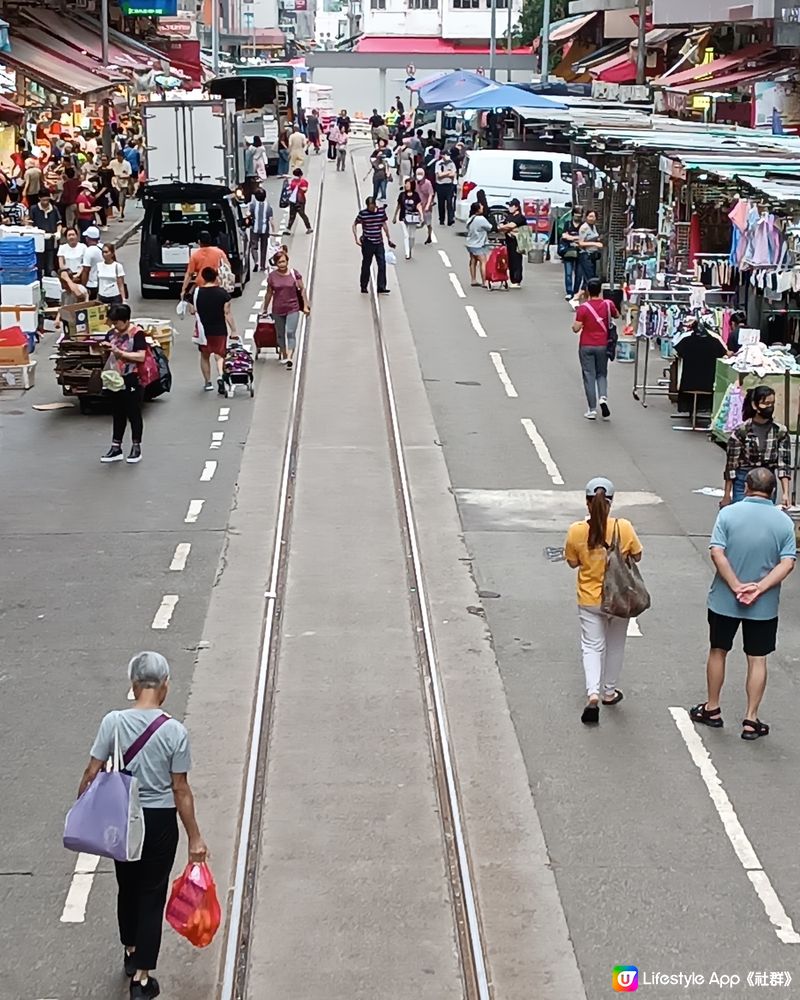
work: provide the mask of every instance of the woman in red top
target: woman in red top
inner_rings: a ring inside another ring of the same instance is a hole
[[[591,278],[587,284],[588,298],[576,311],[572,329],[580,335],[579,356],[588,409],[584,416],[590,420],[596,420],[598,400],[603,420],[609,420],[611,412],[608,405],[607,392],[608,350],[612,319],[619,315],[614,302],[602,298],[602,284],[600,278]]]
[[[78,228],[82,236],[89,227],[95,224],[96,217],[101,212],[101,208],[95,204],[94,189],[90,182],[86,181],[81,184],[79,192],[76,198]]]
[[[264,308],[265,312],[271,312],[275,324],[281,359],[289,371],[293,366],[293,356],[300,313],[309,314],[310,307],[301,274],[297,271],[289,268],[289,254],[282,248],[273,257],[271,261],[275,268],[269,274]]]
[[[305,210],[308,187],[308,182],[303,175],[303,171],[297,167],[293,172],[293,176],[289,184],[289,218],[286,230],[283,235],[290,235],[295,220],[298,215],[306,225],[306,233],[310,234],[313,230]]]

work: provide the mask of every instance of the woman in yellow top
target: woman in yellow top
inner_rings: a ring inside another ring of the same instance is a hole
[[[589,515],[587,519],[573,523],[568,530],[565,546],[565,559],[571,567],[578,570],[577,585],[577,599],[581,633],[581,646],[587,693],[587,704],[580,719],[585,724],[598,723],[601,680],[603,688],[602,705],[616,705],[624,698],[617,686],[623,663],[628,620],[608,615],[601,610],[603,586],[606,568],[607,547],[613,542],[615,530],[619,529],[620,547],[623,554],[631,556],[637,562],[642,558],[642,546],[631,523],[627,519],[609,517],[614,487],[610,480],[599,476],[587,483],[586,494]]]

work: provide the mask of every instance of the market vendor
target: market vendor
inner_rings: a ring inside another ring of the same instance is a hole
[[[738,311],[731,313],[729,332],[726,347],[731,354],[737,353],[740,348],[739,335],[740,330],[746,326],[746,318],[743,312]]]
[[[720,508],[744,499],[746,475],[753,469],[761,467],[769,469],[776,477],[780,484],[782,507],[789,507],[791,502],[791,440],[787,427],[774,421],[775,391],[767,385],[761,385],[747,391],[743,405],[742,414],[744,422],[733,431],[728,441],[725,471],[724,495],[720,503]]]

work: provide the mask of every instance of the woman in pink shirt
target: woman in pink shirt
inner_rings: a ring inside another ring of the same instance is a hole
[[[427,226],[427,236],[425,243],[432,244],[432,211],[434,196],[434,189],[432,184],[427,178],[424,169],[418,168],[416,171],[416,192],[419,194],[423,221],[423,225]]]
[[[275,269],[269,273],[264,310],[271,313],[275,324],[279,349],[282,363],[286,363],[287,371],[293,368],[293,356],[296,344],[296,335],[301,311],[307,316],[310,312],[310,305],[303,283],[302,276],[298,271],[289,268],[289,255],[281,248],[272,259]]]

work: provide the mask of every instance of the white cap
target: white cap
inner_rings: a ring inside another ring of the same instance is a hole
[[[85,230],[84,235],[85,238],[96,240],[99,240],[101,235],[100,230],[95,226],[90,226]]]
[[[586,484],[586,496],[590,498],[594,496],[599,489],[603,489],[606,495],[610,500],[614,495],[615,489],[613,483],[608,479],[604,477],[595,477]]]

